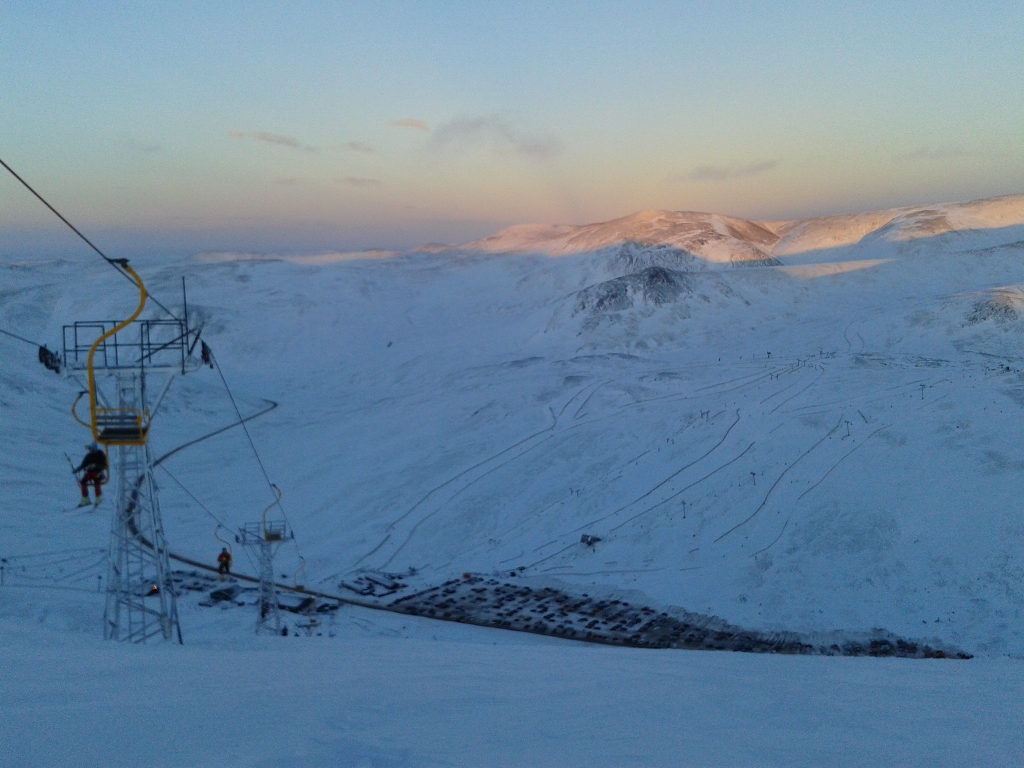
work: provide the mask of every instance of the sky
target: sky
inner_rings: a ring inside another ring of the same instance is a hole
[[[1024,4],[1018,2],[783,2],[362,2],[339,3],[124,3],[0,2],[0,157],[110,255],[185,254],[211,250],[299,253],[372,248],[407,249],[430,242],[461,243],[521,222],[588,224],[651,209],[709,211],[756,219],[783,219],[1024,193]],[[0,179],[0,255],[21,258],[69,255],[86,248],[6,171]]]

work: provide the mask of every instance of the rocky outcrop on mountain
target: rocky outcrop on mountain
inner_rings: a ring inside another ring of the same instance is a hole
[[[632,307],[636,299],[655,306],[674,301],[683,293],[692,293],[692,282],[685,273],[667,269],[663,267],[649,267],[644,270],[607,281],[580,291],[577,295],[576,311],[620,311]]]

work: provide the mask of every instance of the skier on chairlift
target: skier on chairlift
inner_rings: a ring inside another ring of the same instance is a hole
[[[230,570],[232,563],[232,557],[225,546],[218,556],[217,560],[218,564],[218,570],[220,578],[220,581],[224,581],[226,575],[230,575]]]
[[[94,484],[95,502],[97,506],[102,500],[102,486],[108,466],[106,454],[98,444],[94,442],[87,446],[88,452],[79,466],[73,469],[73,473],[85,472],[79,480],[82,496],[78,507],[89,505],[88,486],[90,482]]]

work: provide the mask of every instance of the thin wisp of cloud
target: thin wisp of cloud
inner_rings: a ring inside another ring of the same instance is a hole
[[[359,188],[369,188],[381,186],[382,182],[377,179],[347,176],[342,179],[343,182],[351,186]]]
[[[156,144],[152,144],[141,142],[133,138],[127,140],[128,147],[134,151],[146,154],[153,154],[162,152],[162,146]]]
[[[372,153],[375,151],[373,147],[367,143],[355,141],[350,141],[343,144],[343,149],[350,151],[367,154]]]
[[[258,142],[263,143],[290,148],[306,152],[318,152],[317,148],[301,144],[296,138],[263,131],[228,131],[227,135],[236,139],[251,139]]]
[[[928,161],[948,159],[959,157],[966,154],[963,148],[955,146],[942,146],[934,148],[924,147],[912,152],[894,155],[893,159],[902,161]]]
[[[390,120],[387,124],[394,127],[407,128],[418,130],[426,132],[429,131],[429,126],[425,121],[413,118],[404,118],[402,119]]]
[[[769,160],[743,166],[729,166],[711,165],[699,166],[688,173],[675,177],[675,181],[727,181],[742,178],[756,176],[772,170],[780,163],[776,160]]]
[[[436,149],[460,151],[479,146],[489,146],[497,155],[515,155],[535,160],[548,160],[558,155],[563,149],[562,142],[552,137],[540,138],[521,132],[499,116],[487,116],[456,118],[439,127],[432,136],[431,143]]]

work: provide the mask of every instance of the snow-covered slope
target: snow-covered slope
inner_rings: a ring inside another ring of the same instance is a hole
[[[0,729],[4,767],[215,766],[266,768],[468,768],[598,766],[610,768],[675,768],[682,765],[888,768],[892,766],[1015,768],[1021,757],[1019,697],[1024,665],[1001,659],[980,659],[965,663],[662,651],[584,646],[516,633],[376,614],[339,622],[337,638],[252,638],[197,642],[195,629],[186,647],[131,648],[0,621],[0,683],[5,694]]]
[[[857,244],[865,240],[879,239],[890,242],[898,242],[938,236],[950,232],[980,231],[1021,225],[1021,210],[1024,200],[1023,195],[1009,195],[1001,197],[968,202],[918,207],[909,207],[767,224],[780,238],[771,251],[779,257]],[[996,236],[996,240],[1001,242],[1007,239],[1001,234]]]
[[[787,228],[787,251],[806,249],[813,233],[815,262],[853,264],[853,271],[767,266],[720,270],[650,267],[651,249],[625,260],[616,239],[680,249],[706,227],[770,253],[771,233],[724,217],[657,214],[525,238],[506,230],[488,247],[561,253],[559,260],[533,254],[424,254],[312,264],[242,260],[169,264],[146,275],[155,294],[172,302],[181,273],[188,279],[192,315],[250,409],[270,397],[282,406],[252,427],[295,525],[308,574],[329,588],[362,569],[417,571],[419,583],[435,583],[465,571],[506,574],[571,589],[634,594],[637,602],[706,612],[751,628],[813,632],[885,628],[910,637],[938,638],[974,653],[1022,653],[1021,467],[1016,425],[1024,398],[1021,358],[1024,196],[813,221]],[[77,387],[26,361],[4,368],[4,538],[27,549],[70,534],[57,512],[74,496],[73,485],[53,482],[65,450],[76,451],[83,438],[65,411]],[[6,263],[2,326],[42,340],[56,340],[65,321],[126,312],[131,290],[93,263]],[[168,468],[199,498],[237,526],[261,511],[267,492],[243,436],[230,432],[174,457]],[[231,420],[229,403],[212,371],[187,376],[172,392],[154,434],[163,449]],[[213,546],[209,519],[176,486],[167,486],[168,535],[178,548],[202,558]],[[990,228],[923,236],[920,222],[937,220]],[[106,524],[89,520],[69,538],[103,546]],[[603,539],[596,548],[579,545],[582,533]],[[843,248],[823,249],[827,230]]]
[[[284,259],[225,254],[141,267],[153,295],[174,308],[185,275],[191,310],[245,413],[280,405],[248,426],[270,476],[280,487],[297,540],[279,555],[280,573],[333,593],[366,573],[406,573],[407,592],[471,572],[519,584],[618,599],[668,612],[695,611],[762,632],[865,633],[877,628],[987,656],[1024,656],[1024,529],[1019,510],[1024,468],[1018,425],[1024,410],[1024,195],[793,222],[749,222],[706,214],[645,213],[599,226],[514,228],[479,243],[394,256],[378,252]],[[0,620],[8,629],[41,622],[54,629],[98,634],[98,608],[91,596],[55,587],[94,588],[109,534],[109,517],[71,509],[77,494],[61,452],[77,457],[88,434],[67,413],[80,386],[37,365],[33,347],[4,335],[0,388],[0,554],[39,588],[0,592]],[[271,498],[245,436],[235,429],[181,451],[163,465],[161,496],[168,538],[174,551],[211,562],[220,548],[214,516],[232,528],[259,517]],[[84,257],[65,261],[5,260],[0,267],[0,328],[55,346],[65,322],[123,316],[135,306],[130,286],[102,264]],[[153,425],[156,455],[233,421],[234,410],[217,373],[204,368],[176,382]],[[249,631],[248,619],[188,609],[183,614],[185,635],[211,644]],[[341,630],[357,649],[366,620],[353,617]],[[46,552],[74,552],[67,561],[29,559]],[[537,675],[556,664],[537,646]],[[481,764],[479,751],[444,764]],[[406,623],[370,634],[401,636]],[[22,640],[12,640],[14,657],[26,654]]]

